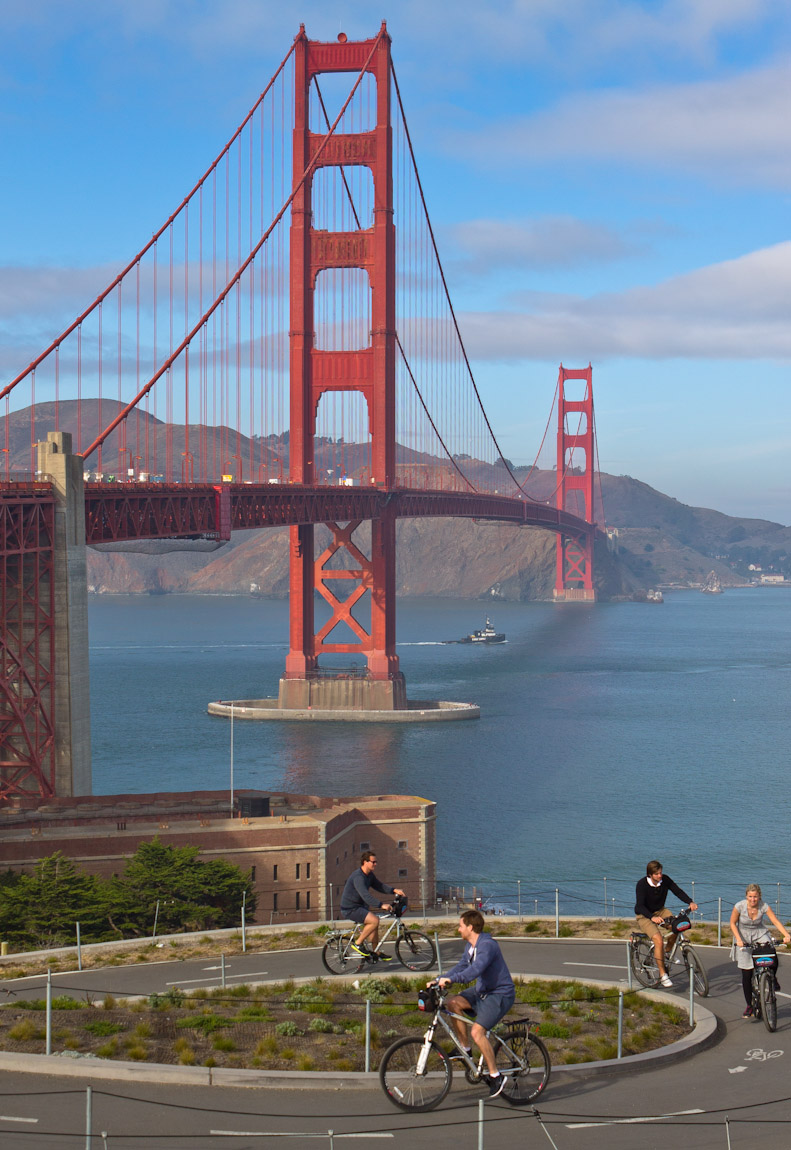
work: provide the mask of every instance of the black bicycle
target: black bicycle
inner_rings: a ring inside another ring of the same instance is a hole
[[[777,985],[776,973],[778,961],[775,941],[771,940],[763,943],[754,943],[747,947],[751,952],[753,960],[752,987],[752,1009],[754,1018],[761,1018],[769,1032],[775,1032],[777,1025],[777,1003],[776,999]]]
[[[685,937],[685,932],[691,928],[691,922],[688,909],[678,914],[670,917],[666,921],[673,937],[673,942],[665,957],[666,968],[672,976],[674,966],[682,966],[688,983],[690,970],[693,974],[695,991],[702,997],[708,996],[709,988],[708,976],[694,949]],[[629,948],[630,967],[633,975],[643,987],[654,988],[660,984],[660,976],[652,941],[644,932],[633,931],[630,937]]]
[[[401,964],[409,970],[422,971],[430,969],[437,961],[434,945],[428,936],[419,931],[412,930],[403,923],[402,918],[407,906],[405,898],[395,895],[392,901],[392,910],[381,916],[383,921],[389,920],[389,925],[375,950],[362,954],[353,947],[362,928],[360,925],[333,931],[328,934],[322,953],[322,961],[326,969],[333,974],[356,974],[364,965],[375,965],[381,961],[382,947],[395,931],[395,953]]]
[[[418,993],[418,1008],[434,1014],[424,1035],[398,1039],[384,1052],[379,1070],[380,1082],[387,1097],[397,1107],[410,1112],[425,1112],[438,1106],[450,1090],[454,1063],[463,1065],[467,1081],[474,1085],[483,1081],[487,1069],[482,1054],[477,1059],[464,1049],[453,1027],[447,1020],[456,1018],[468,1024],[469,1018],[450,1011],[445,1005],[445,997],[436,984]],[[497,1067],[507,1081],[500,1096],[514,1107],[529,1104],[544,1091],[551,1073],[550,1055],[541,1040],[529,1032],[530,1020],[516,1019],[510,1022],[503,1022],[487,1033],[493,1048]],[[437,1029],[443,1030],[455,1048],[451,1059],[435,1040]]]

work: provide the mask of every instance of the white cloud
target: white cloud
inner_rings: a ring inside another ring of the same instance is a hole
[[[789,60],[724,79],[658,86],[645,89],[589,91],[564,98],[550,109],[471,134],[457,134],[448,141],[451,148],[459,148],[482,164],[525,162],[533,166],[572,159],[578,162],[617,162],[664,169],[674,167],[697,174],[713,182],[724,178],[735,184],[791,187],[791,116],[789,112]]]
[[[569,216],[556,216],[529,220],[478,219],[456,225],[450,232],[451,239],[462,254],[458,264],[461,270],[478,274],[509,267],[534,268],[568,268],[591,262],[608,262],[633,255],[637,247],[606,225],[576,219]]]
[[[787,242],[677,277],[652,287],[642,287],[587,298],[549,293],[524,293],[525,311],[468,313],[459,318],[469,354],[480,360],[505,361],[524,359],[683,358],[742,359],[759,360],[791,358],[791,330],[788,323],[788,301],[791,297],[791,242]]]

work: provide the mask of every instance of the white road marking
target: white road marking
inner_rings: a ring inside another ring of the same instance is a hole
[[[7,1122],[25,1123],[34,1124],[38,1122],[38,1118],[24,1117],[6,1116],[0,1115],[0,1121]]]
[[[303,1132],[242,1131],[228,1130],[210,1130],[209,1134],[213,1136],[248,1137],[280,1137],[327,1138],[329,1132]],[[392,1133],[332,1133],[333,1139],[348,1138],[394,1138]]]
[[[582,1123],[576,1123],[566,1124],[567,1128],[572,1129],[588,1128],[606,1126],[620,1124],[639,1124],[655,1122],[666,1120],[673,1117],[705,1113],[701,1108],[676,1112],[671,1112],[667,1114],[655,1116],[623,1119],[615,1119],[606,1121]]]
[[[176,987],[193,983],[197,983],[206,984],[207,982],[220,981],[219,979],[211,979],[200,978],[188,980],[180,980],[173,982],[166,982],[165,986],[174,986]],[[250,978],[260,977],[268,974],[267,970],[262,972],[248,972],[244,974],[227,975],[227,979],[239,979],[246,980]]]
[[[605,969],[624,970],[628,968],[624,965],[612,964],[573,962],[564,962],[563,965],[579,966],[584,967],[588,967],[600,969]]]
[[[791,994],[789,994],[784,992],[776,991],[777,996],[789,999],[791,998]]]
[[[746,1071],[748,1067],[742,1066],[738,1066],[734,1068],[729,1068],[729,1073],[734,1074]]]

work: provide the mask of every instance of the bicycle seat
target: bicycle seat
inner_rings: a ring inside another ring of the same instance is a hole
[[[631,934],[631,939],[634,940],[647,939],[648,935],[643,932],[637,931],[633,931]]]

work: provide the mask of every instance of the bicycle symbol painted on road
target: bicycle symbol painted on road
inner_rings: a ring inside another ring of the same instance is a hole
[[[760,1061],[761,1062],[771,1059],[778,1058],[784,1054],[783,1050],[766,1051],[761,1048],[755,1048],[748,1051],[745,1056],[746,1060]]]

